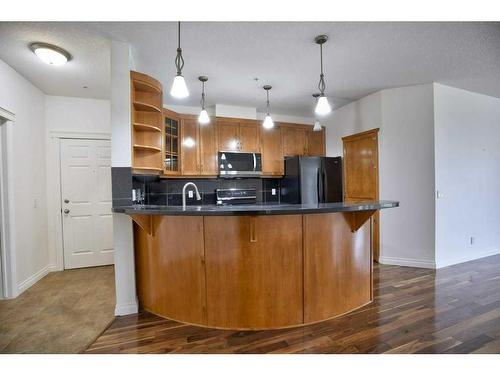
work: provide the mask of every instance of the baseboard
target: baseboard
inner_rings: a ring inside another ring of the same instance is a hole
[[[121,304],[117,304],[115,308],[115,316],[122,316],[127,315],[134,314],[138,312],[138,303],[136,302],[130,302],[132,303]]]
[[[478,253],[474,254],[467,255],[452,259],[448,259],[443,261],[437,261],[437,268],[442,268],[450,266],[457,264],[463,263],[476,260],[487,257],[500,254],[500,249],[496,249],[477,254]]]
[[[411,267],[423,268],[436,269],[436,263],[431,260],[424,260],[408,258],[386,257],[379,257],[379,263],[387,265],[393,265]]]
[[[18,284],[18,293],[16,297],[28,289],[45,276],[49,273],[55,270],[55,265],[48,265],[43,268],[25,280]]]

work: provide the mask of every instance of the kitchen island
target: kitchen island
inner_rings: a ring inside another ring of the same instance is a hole
[[[138,297],[141,308],[163,317],[187,323],[215,328],[249,330],[282,328],[309,324],[343,315],[373,301],[371,233],[371,217],[378,210],[399,206],[397,201],[377,201],[357,203],[330,203],[305,205],[189,206],[184,209],[177,206],[137,206],[115,207],[114,211],[130,215],[134,222],[135,265]]]

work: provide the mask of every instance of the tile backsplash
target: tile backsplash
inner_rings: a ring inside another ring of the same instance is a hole
[[[185,184],[190,181],[195,183],[202,198],[201,203],[205,205],[216,203],[215,189],[240,188],[252,188],[256,190],[257,196],[257,203],[279,203],[280,187],[280,179],[274,178],[265,178],[261,179],[257,178],[227,179],[202,178],[190,179],[165,179],[155,176],[133,175],[132,180],[132,188],[136,189],[140,189],[145,192],[145,204],[160,205],[168,205],[177,206],[182,205],[182,189]],[[186,201],[187,205],[199,205],[201,201],[197,201],[194,193],[192,198],[186,197]],[[193,187],[188,187],[187,191],[192,190],[194,191]],[[275,189],[275,195],[272,195],[272,189]]]

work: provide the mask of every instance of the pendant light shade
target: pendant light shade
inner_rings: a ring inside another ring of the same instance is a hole
[[[178,42],[177,53],[175,61],[177,72],[172,85],[170,93],[173,97],[181,99],[189,96],[189,92],[184,78],[182,75],[182,69],[184,65],[184,60],[182,56],[182,50],[180,46],[180,22],[178,22]]]
[[[201,103],[200,101],[201,106],[201,110],[198,118],[198,122],[201,124],[208,124],[210,121],[210,117],[209,119],[208,113],[205,108],[205,82],[207,82],[209,78],[205,76],[201,76],[197,78],[200,80],[198,81],[202,82],[202,86]]]
[[[181,98],[185,98],[189,96],[189,92],[183,76],[181,75],[176,75],[173,82],[170,93],[173,97],[181,99]]]
[[[316,119],[314,124],[313,131],[321,131],[322,129],[321,125],[319,121],[319,120]]]
[[[206,124],[210,123],[210,119],[208,113],[205,109],[202,109],[200,113],[198,118],[198,122],[201,124]]]
[[[274,127],[274,121],[273,121],[271,116],[270,115],[269,94],[270,89],[271,91],[272,86],[270,85],[266,85],[262,87],[266,90],[267,101],[266,104],[267,113],[265,118],[263,124],[262,124],[265,129],[270,129]]]
[[[274,123],[270,115],[266,115],[266,116],[263,123],[263,127],[267,129],[270,129],[274,127]]]
[[[326,96],[320,96],[317,103],[315,110],[315,113],[319,116],[323,116],[330,113],[331,111],[331,107]]]
[[[320,75],[320,79],[318,84],[318,88],[320,92],[319,98],[315,109],[315,113],[319,116],[323,116],[331,112],[331,107],[326,96],[324,92],[326,88],[324,77],[323,68],[323,45],[328,39],[328,35],[320,35],[315,38],[315,43],[320,44],[320,68],[321,66]]]

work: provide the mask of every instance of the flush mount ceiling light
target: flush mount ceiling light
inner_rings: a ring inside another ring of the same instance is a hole
[[[315,122],[314,124],[313,131],[321,131],[322,129],[321,125],[318,119],[319,118],[315,118]],[[318,93],[314,93],[316,94],[312,94],[312,95],[315,99],[316,103],[320,94]]]
[[[315,109],[315,113],[320,116],[326,115],[331,112],[331,107],[329,103],[327,98],[324,93],[326,86],[324,79],[323,66],[323,45],[328,39],[328,35],[320,35],[315,38],[315,43],[320,44],[320,58],[321,70],[319,83],[318,88],[320,91],[320,95]]]
[[[175,63],[177,71],[176,75],[173,82],[170,93],[173,97],[178,98],[185,98],[189,96],[189,92],[184,78],[182,75],[182,69],[184,65],[184,60],[182,56],[182,50],[180,44],[180,22],[178,22],[178,41],[177,54],[175,59]]]
[[[67,62],[72,58],[69,52],[57,46],[46,43],[38,42],[34,42],[29,45],[29,47],[34,54],[44,62],[50,65],[58,66],[63,64]]]
[[[202,83],[201,107],[201,111],[198,118],[198,122],[201,124],[208,124],[210,121],[210,119],[207,112],[205,108],[205,82],[208,81],[208,77],[204,76],[197,77]]]
[[[270,115],[269,94],[269,90],[273,89],[271,85],[266,85],[262,87],[264,88],[262,89],[266,90],[267,101],[266,103],[267,113],[263,123],[263,127],[267,129],[270,129],[274,127],[274,123]]]

